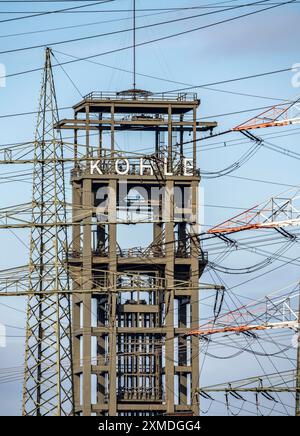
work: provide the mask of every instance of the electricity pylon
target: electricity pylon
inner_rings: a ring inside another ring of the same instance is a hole
[[[63,145],[62,140],[54,127],[58,120],[58,110],[51,63],[51,50],[47,48],[40,97],[34,148],[33,190],[32,199],[32,221],[35,225],[31,228],[30,243],[29,278],[29,290],[36,293],[28,297],[26,335],[25,361],[22,414],[28,416],[64,416],[73,414],[72,352],[71,345],[71,318],[69,288],[69,282],[64,266],[66,262],[67,244],[67,228],[61,224],[66,221],[64,167],[63,160]]]

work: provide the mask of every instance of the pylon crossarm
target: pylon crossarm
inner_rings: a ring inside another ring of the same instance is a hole
[[[294,282],[257,300],[237,308],[231,311],[220,313],[217,319],[212,320],[190,331],[190,335],[199,335],[204,337],[217,334],[228,333],[234,333],[238,334],[243,333],[285,328],[298,331],[299,327],[299,282]]]
[[[300,392],[300,387],[299,389],[294,387],[283,387],[263,386],[265,387],[243,388],[228,388],[230,387],[222,388],[211,388],[213,389],[206,388],[202,388],[197,392],[207,392],[205,393],[214,392],[252,392],[256,393],[269,392],[274,392],[281,393],[286,392],[293,393]]]
[[[285,329],[283,328],[293,329],[297,330],[298,326],[298,319],[297,321],[293,321],[273,323],[268,323],[256,325],[251,325],[229,326],[220,328],[216,328],[200,330],[191,330],[189,334],[192,335],[198,335],[202,336],[213,335],[219,333],[240,333],[252,331],[257,331],[277,329]]]
[[[295,384],[296,374],[296,370],[289,370],[285,371],[280,371],[269,374],[262,374],[257,376],[211,385],[207,386],[203,386],[198,389],[198,392],[261,392],[289,392],[294,393],[299,391],[299,389]]]
[[[231,129],[233,131],[242,131],[240,132],[262,128],[273,127],[279,127],[291,125],[300,123],[298,103],[300,102],[299,98],[292,101],[288,101],[275,105],[243,123],[238,125]]]
[[[279,229],[287,227],[295,227],[300,225],[300,188],[296,187],[276,196],[270,198],[266,201],[251,208],[209,229],[207,233],[221,235],[234,233],[247,230],[254,230],[272,228]]]

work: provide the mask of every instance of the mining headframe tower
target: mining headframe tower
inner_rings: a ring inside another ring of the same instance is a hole
[[[72,304],[74,396],[75,414],[86,416],[95,414],[99,416],[146,416],[182,413],[199,415],[198,391],[199,387],[199,338],[188,334],[199,325],[199,280],[207,261],[207,255],[202,251],[197,234],[200,173],[196,166],[198,132],[211,131],[217,123],[197,122],[197,109],[200,103],[196,94],[155,94],[134,88],[130,90],[116,93],[92,92],[75,105],[73,118],[60,120],[55,128],[74,131],[74,167],[71,174],[73,219],[72,242],[68,255],[68,267],[73,283]],[[138,225],[147,223],[151,231],[151,243],[146,247],[123,248],[119,242],[119,229],[135,224],[138,233]],[[139,152],[138,137],[140,131],[147,132],[152,150],[146,155]],[[116,148],[116,136],[120,136],[130,132],[132,144],[126,153]],[[85,155],[79,153],[83,146]]]

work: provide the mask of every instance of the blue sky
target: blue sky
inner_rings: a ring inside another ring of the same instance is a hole
[[[300,16],[300,3],[295,3],[181,36],[137,48],[137,72],[193,85],[201,85],[289,67],[300,62],[298,28]],[[204,213],[205,225],[212,226],[246,208],[286,189],[284,184],[299,185],[299,161],[263,148],[249,162],[229,176],[203,181],[205,209]],[[76,4],[65,2],[61,4],[0,4],[0,43],[0,52],[33,45],[50,45],[54,42],[112,31],[131,27],[131,12],[118,12],[55,14],[6,23],[1,22],[8,18],[26,15],[25,11],[42,11],[72,6]],[[225,131],[260,111],[224,116],[219,115],[262,107],[278,103],[278,99],[290,99],[300,92],[291,85],[292,71],[263,77],[197,89],[201,102],[198,117],[219,121],[218,131]],[[3,117],[7,115],[37,110],[41,75],[40,71],[7,78],[6,88],[0,88],[0,145],[33,140],[36,116]],[[130,88],[132,80],[131,74],[86,62],[78,62],[64,67],[83,95],[94,90],[117,91]],[[210,139],[199,145],[199,167],[205,171],[222,169],[239,158],[249,148],[249,144],[238,133]],[[112,50],[131,44],[132,33],[128,32],[121,35],[109,36],[73,43],[54,46],[55,55],[60,62],[71,59],[67,55],[82,57]],[[137,43],[234,17],[260,8],[252,6],[231,11],[138,31]],[[240,378],[261,372],[258,363],[247,355],[226,364],[211,358],[204,368],[204,385],[223,380],[226,366],[226,378]],[[265,276],[239,286],[236,290],[243,297],[259,297],[299,278],[297,266],[286,265]],[[43,66],[44,58],[43,48],[0,55],[0,63],[4,64],[8,75]],[[27,263],[27,253],[23,244],[10,232],[0,231],[0,264],[2,269]],[[10,336],[24,336],[25,314],[25,301],[16,299],[1,299],[0,304],[12,305],[16,310],[0,305],[0,322],[10,325],[19,326],[22,330],[7,328]],[[21,399],[21,375],[18,382],[0,385],[0,415],[20,413]],[[1,207],[30,201],[31,185],[28,181],[0,184]],[[54,70],[59,107],[70,107],[81,97],[61,68],[57,66]],[[4,368],[23,365],[23,338],[9,336],[7,349],[0,348],[0,367]],[[275,128],[259,134],[277,135],[271,142],[298,152],[297,127],[281,128],[281,138]],[[137,0],[137,9],[209,5],[209,1],[181,0],[148,1]],[[118,68],[132,70],[132,54],[129,50],[99,57],[93,60]],[[213,10],[206,9],[176,12],[138,18],[138,26]],[[138,76],[137,86],[156,92],[177,89],[180,85]],[[255,264],[260,258],[256,254],[237,254],[229,258],[228,263],[236,267]],[[132,1],[117,0],[106,5],[85,8],[95,10],[130,9]],[[95,22],[99,23],[84,27],[15,36],[8,35]],[[239,284],[250,277],[225,276],[228,287]],[[242,0],[223,2],[227,7],[249,3]],[[2,165],[1,174],[16,170]],[[69,109],[60,112],[62,118],[72,115]],[[18,234],[27,244],[28,234],[24,232]],[[296,258],[298,250],[293,248],[289,255]],[[203,278],[206,282],[213,280],[207,272]],[[264,180],[268,183],[252,181],[246,178]],[[215,149],[207,149],[207,144],[215,144]],[[144,11],[136,15],[148,15],[152,12]],[[271,267],[282,265],[279,261]],[[229,92],[249,95],[236,95]]]

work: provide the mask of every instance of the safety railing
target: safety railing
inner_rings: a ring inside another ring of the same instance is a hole
[[[196,93],[153,93],[145,91],[133,92],[129,91],[119,92],[95,91],[88,94],[84,96],[84,100],[115,100],[120,101],[127,100],[162,101],[177,101],[182,102],[195,101],[199,98]]]

